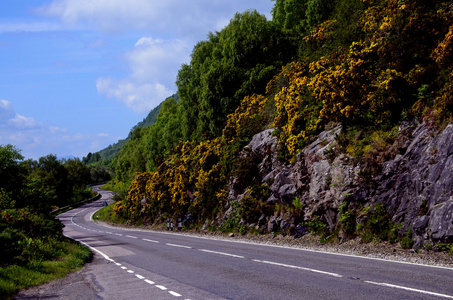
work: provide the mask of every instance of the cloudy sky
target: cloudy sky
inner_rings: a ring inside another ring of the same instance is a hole
[[[3,0],[0,12],[0,145],[12,144],[22,151],[23,157],[36,159],[47,154],[55,154],[60,158],[71,156],[82,158],[90,152],[96,152],[126,137],[132,127],[146,116],[148,112],[166,98],[176,92],[175,79],[181,64],[189,62],[192,49],[197,42],[205,39],[210,31],[218,31],[225,27],[236,12],[255,9],[269,19],[273,4],[271,0],[96,0]]]

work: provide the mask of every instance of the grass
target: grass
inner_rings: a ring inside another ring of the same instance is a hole
[[[64,240],[57,243],[54,250],[55,252],[61,254],[52,260],[30,260],[24,265],[11,265],[0,267],[0,299],[10,299],[22,289],[43,284],[54,279],[64,276],[71,272],[78,270],[87,262],[92,258],[92,253],[90,249],[69,239],[65,238]]]
[[[97,220],[119,224],[125,224],[128,220],[122,218],[117,216],[114,212],[113,210],[115,203],[113,203],[97,211],[93,218],[96,222]]]

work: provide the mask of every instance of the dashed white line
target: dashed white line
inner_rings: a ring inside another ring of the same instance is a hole
[[[134,273],[134,271],[132,270],[127,270],[128,273]]]
[[[168,243],[165,244],[169,246],[176,247],[189,249],[193,248],[188,246],[175,244]]]
[[[199,249],[200,251],[210,253],[217,254],[221,255],[228,256],[236,258],[244,258],[244,256],[237,255],[228,253],[213,251],[204,249]]]
[[[183,296],[173,291],[169,291],[170,294],[176,297],[180,297]]]
[[[264,261],[253,259],[251,260],[253,261],[267,264],[280,266],[290,268],[302,270],[309,271],[326,275],[337,277],[343,277],[342,275],[335,273],[328,272],[315,269],[308,268],[292,265],[285,264],[274,262],[268,261]]]
[[[119,236],[123,236],[123,234],[121,234],[115,233],[115,235]]]
[[[453,299],[453,296],[444,294],[427,291],[423,290],[417,289],[401,286],[391,284],[387,283],[381,283],[369,281],[364,281],[364,282],[376,285],[394,288],[401,289],[414,292],[420,293],[428,295],[436,296],[451,299]]]
[[[121,269],[126,270],[127,268],[128,267],[122,266],[121,265]]]
[[[143,238],[142,240],[145,241],[155,243],[161,243],[159,241],[151,240]]]
[[[150,280],[146,279],[144,281],[149,284],[152,285],[154,285],[156,283]]]
[[[125,237],[137,239],[137,237],[135,236],[125,235]]]
[[[156,285],[154,286],[162,290],[166,290],[168,289],[164,286],[160,285]]]
[[[135,274],[136,277],[140,279],[145,279],[145,277],[141,275],[137,274]]]

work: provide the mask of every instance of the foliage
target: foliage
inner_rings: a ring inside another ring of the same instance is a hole
[[[383,241],[389,241],[393,243],[397,242],[400,238],[399,235],[399,231],[401,227],[401,224],[394,223],[389,216],[385,207],[382,203],[378,203],[371,209],[368,207],[364,209],[362,216],[365,220],[357,225],[356,229],[356,233],[361,237],[362,241],[366,242],[370,242],[374,240]]]
[[[412,238],[412,230],[413,229],[409,228],[406,233],[404,237],[402,238],[400,243],[401,247],[401,248],[406,249],[411,249],[414,243],[414,241]]]
[[[290,212],[298,221],[303,213],[301,202],[295,201],[292,206],[279,203],[272,208],[262,202],[265,196],[254,195],[252,190],[261,184],[257,159],[249,149],[242,149],[258,131],[273,127],[279,143],[279,158],[291,162],[316,134],[330,124],[342,125],[342,132],[336,139],[337,147],[328,150],[330,158],[343,152],[351,155],[362,169],[361,174],[366,178],[379,171],[383,161],[395,156],[404,142],[397,127],[402,120],[428,121],[435,125],[451,121],[453,109],[453,53],[453,5],[449,1],[299,0],[276,0],[270,22],[253,10],[236,14],[227,26],[219,32],[211,33],[194,47],[190,63],[181,67],[177,79],[179,101],[166,99],[154,125],[133,130],[128,141],[114,161],[116,179],[126,186],[131,182],[127,196],[113,208],[117,217],[158,222],[162,217],[191,215],[192,218],[213,220],[223,209],[234,204],[228,202],[228,184],[238,191],[247,193],[237,208],[238,215],[228,219],[223,226],[224,230],[237,228],[240,217],[246,222],[252,222],[262,214]],[[393,223],[382,204],[363,209],[348,199],[339,208],[338,228],[348,237],[359,236],[364,241],[380,240],[394,243],[401,240],[399,233],[402,225]],[[330,234],[326,221],[319,216],[312,216],[307,225],[324,239]],[[0,193],[5,200],[11,196],[6,190]],[[144,208],[141,200],[147,199]]]
[[[238,211],[239,217],[247,223],[256,223],[262,214],[269,215],[273,211],[273,207],[269,206],[266,201],[269,196],[269,188],[265,185],[258,185],[258,184],[251,187],[248,191],[249,196],[243,197],[240,202],[240,207]]]
[[[21,266],[26,269],[33,265],[38,273],[42,271],[40,267],[40,262],[57,258],[68,253],[61,250],[68,245],[62,234],[62,224],[50,215],[51,209],[57,206],[64,206],[91,197],[91,190],[86,187],[91,179],[90,169],[77,159],[59,161],[54,154],[41,157],[38,161],[30,160],[23,161],[21,151],[10,145],[0,146],[0,201],[0,271],[13,265]]]
[[[203,134],[209,132],[215,136],[220,136],[226,123],[226,116],[234,112],[244,97],[256,93],[263,93],[267,83],[281,66],[293,57],[295,50],[288,41],[288,38],[279,28],[255,11],[247,11],[243,13],[237,13],[227,26],[220,32],[210,33],[207,41],[199,42],[194,48],[190,65],[183,65],[178,75],[177,81],[178,91],[182,108],[182,123],[184,139],[199,142]]]
[[[348,201],[344,201],[339,207],[338,209],[339,215],[339,220],[338,222],[341,227],[341,229],[345,234],[348,238],[354,235],[356,228],[356,219],[354,213],[348,210],[348,205],[349,205]]]
[[[90,249],[86,247],[68,239],[61,240],[52,238],[48,238],[43,240],[25,240],[26,245],[24,250],[31,259],[27,262],[19,265],[6,265],[0,266],[0,298],[5,299],[11,298],[21,289],[42,284],[46,282],[65,275],[80,268],[83,264],[91,259],[92,255]],[[3,232],[0,236],[6,235]]]
[[[130,185],[127,198],[115,206],[114,211],[118,216],[132,220],[137,220],[140,216],[140,207],[139,203],[144,197],[148,199],[143,211],[144,217],[153,222],[159,218],[163,213],[180,217],[190,212],[193,216],[202,217],[211,217],[221,210],[227,201],[226,187],[228,178],[227,174],[231,173],[231,164],[249,135],[259,132],[263,125],[256,121],[264,120],[266,114],[265,110],[267,99],[259,95],[254,95],[250,97],[245,97],[236,111],[228,116],[227,124],[221,137],[203,141],[194,147],[191,142],[180,143],[169,157],[159,165],[155,171],[151,172],[138,173]],[[245,132],[242,128],[247,128]]]

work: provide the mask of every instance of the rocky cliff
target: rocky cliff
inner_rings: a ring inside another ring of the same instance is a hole
[[[272,128],[255,135],[241,155],[252,157],[259,164],[258,181],[267,186],[269,191],[267,201],[267,205],[284,205],[291,207],[298,206],[301,217],[294,216],[295,209],[288,211],[278,211],[274,209],[272,213],[264,213],[251,225],[263,232],[281,232],[285,234],[305,234],[314,220],[325,226],[328,232],[335,233],[341,240],[351,234],[344,227],[344,216],[348,217],[354,227],[364,223],[368,217],[366,213],[372,211],[378,203],[386,209],[387,217],[397,224],[400,237],[409,232],[416,248],[429,244],[453,243],[453,124],[449,125],[440,132],[426,124],[407,124],[400,126],[398,136],[391,145],[375,153],[375,157],[357,162],[349,154],[338,154],[336,138],[341,131],[341,126],[320,133],[316,140],[298,154],[295,163],[283,163],[277,157],[278,147],[277,138],[272,135]],[[248,188],[239,188],[235,182],[238,178],[232,178],[229,191],[229,203],[240,202],[251,195]],[[231,205],[226,217],[238,206]],[[346,216],[345,211],[351,211]]]

